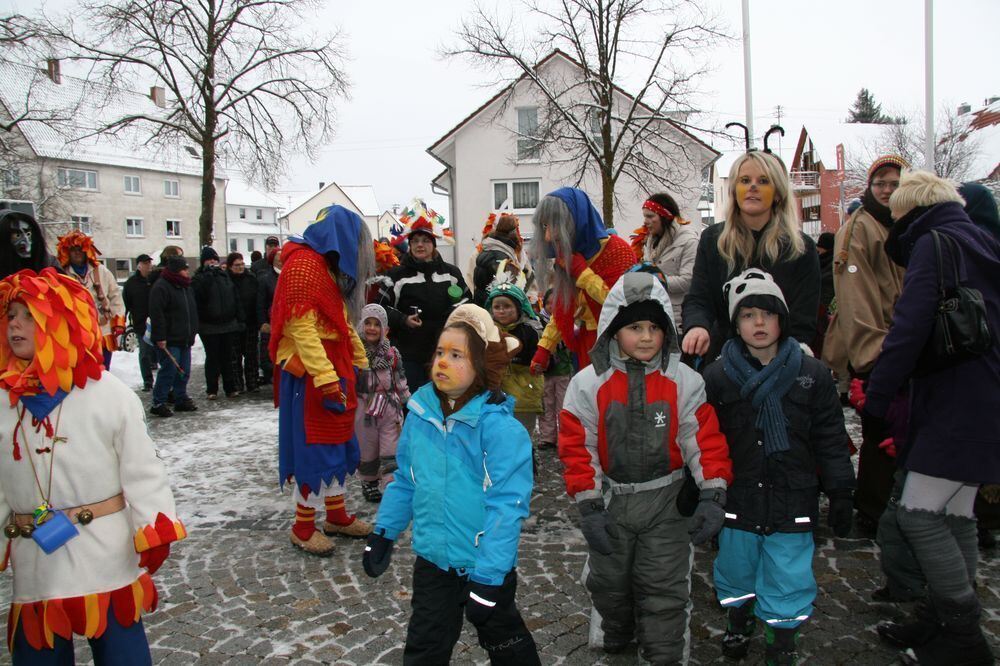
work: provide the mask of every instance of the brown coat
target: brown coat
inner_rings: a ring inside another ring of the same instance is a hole
[[[675,220],[672,234],[662,238],[654,248],[652,235],[647,238],[644,250],[644,258],[658,267],[667,279],[667,288],[673,309],[674,321],[677,328],[682,328],[681,309],[684,298],[690,289],[699,239],[700,223],[696,229],[693,223],[678,224]]]
[[[836,312],[827,335],[828,342],[824,345],[823,360],[840,373],[846,372],[848,364],[857,374],[870,372],[880,352],[882,344],[891,324],[893,309],[901,291],[904,269],[891,261],[883,247],[890,231],[861,207],[835,234],[833,277],[836,299]]]

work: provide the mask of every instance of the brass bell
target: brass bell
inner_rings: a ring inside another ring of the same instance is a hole
[[[79,523],[83,525],[87,525],[93,520],[94,516],[91,510],[87,509],[82,509],[77,515],[77,519]]]
[[[20,535],[20,531],[16,524],[12,523],[8,523],[4,528],[4,534],[8,539],[12,539],[17,537]]]
[[[21,525],[19,529],[21,536],[25,538],[30,538],[35,528],[32,524]]]

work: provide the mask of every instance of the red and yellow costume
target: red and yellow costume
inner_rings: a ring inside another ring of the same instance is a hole
[[[158,595],[150,577],[168,555],[170,543],[185,538],[187,532],[178,517],[164,467],[147,432],[141,400],[122,381],[103,370],[100,330],[90,294],[79,282],[48,267],[38,275],[27,269],[0,281],[0,312],[6,312],[14,300],[26,304],[34,321],[35,354],[30,361],[16,358],[7,342],[8,318],[0,316],[0,386],[9,399],[7,408],[0,407],[0,511],[8,528],[0,535],[0,548],[5,552],[0,571],[10,564],[14,574],[13,597],[8,623],[8,645],[36,651],[52,649],[58,639],[71,640],[74,634],[100,640],[111,622],[127,629],[139,621],[141,614],[155,609]],[[32,522],[31,513],[43,502],[77,522],[78,534],[48,554],[23,530]],[[131,654],[128,647],[115,644],[119,654]],[[13,537],[12,526],[23,528],[20,536]],[[92,510],[89,522],[82,510]]]
[[[79,231],[73,231],[57,239],[57,261],[67,275],[76,279],[85,286],[90,293],[95,305],[103,338],[103,349],[110,352],[118,349],[118,339],[124,331],[126,324],[124,303],[118,283],[111,271],[97,258],[102,254],[95,246],[91,237]],[[72,247],[79,247],[86,257],[87,271],[81,276],[71,265],[69,254]]]

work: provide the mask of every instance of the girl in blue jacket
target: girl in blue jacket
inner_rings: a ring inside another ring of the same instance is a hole
[[[387,569],[395,539],[413,521],[412,546],[416,556],[413,579],[412,610],[404,653],[404,664],[448,663],[462,629],[462,609],[476,628],[480,644],[487,652],[492,664],[540,665],[534,642],[515,605],[517,550],[522,520],[528,516],[532,488],[531,443],[527,432],[513,415],[513,399],[496,391],[507,365],[521,344],[514,338],[501,333],[485,309],[469,304],[455,308],[438,340],[431,368],[431,383],[422,386],[411,398],[397,451],[398,472],[385,491],[374,530],[365,549],[363,564],[368,576],[377,577]]]

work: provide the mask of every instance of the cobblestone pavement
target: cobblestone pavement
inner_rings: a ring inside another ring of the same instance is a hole
[[[406,535],[398,543],[389,572],[374,581],[365,577],[360,563],[363,541],[341,540],[334,556],[324,560],[302,554],[289,545],[288,534],[293,511],[290,496],[277,489],[275,436],[277,417],[264,393],[211,403],[203,399],[201,368],[196,368],[191,388],[200,412],[150,421],[150,431],[168,465],[179,508],[190,534],[154,578],[160,591],[160,609],[146,619],[155,664],[399,664],[407,621],[413,556]],[[636,650],[610,658],[587,647],[589,603],[579,579],[584,562],[584,543],[561,484],[560,466],[552,450],[542,451],[530,519],[524,524],[520,548],[518,605],[539,647],[543,664],[634,664]],[[835,539],[825,525],[818,530],[815,569],[819,590],[812,619],[805,625],[799,645],[803,664],[893,664],[896,652],[880,644],[873,626],[884,617],[901,617],[907,607],[870,602],[870,594],[881,582],[874,543],[865,539]],[[724,629],[724,616],[712,596],[710,548],[697,549],[693,585],[692,664],[722,663],[719,639]],[[983,556],[979,592],[988,617],[984,624],[994,644],[1000,632],[1000,607],[997,557]],[[487,663],[468,625],[452,657],[455,664]],[[374,505],[363,503],[357,482],[349,482],[348,508],[367,520],[374,517]],[[762,662],[763,640],[758,633],[748,664]],[[10,577],[1,578],[0,603],[10,601]],[[78,663],[91,663],[86,643],[78,640]]]

